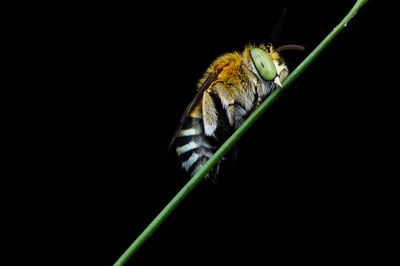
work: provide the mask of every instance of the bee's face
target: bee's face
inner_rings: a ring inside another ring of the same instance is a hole
[[[259,47],[250,47],[244,51],[244,55],[247,60],[247,64],[254,73],[265,81],[273,81],[282,88],[282,83],[288,75],[288,69],[283,60],[275,50],[271,46],[268,52],[268,48],[263,45]]]

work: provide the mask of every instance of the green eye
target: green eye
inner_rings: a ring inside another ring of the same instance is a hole
[[[274,64],[272,60],[267,53],[263,50],[259,48],[254,48],[250,49],[250,54],[258,72],[261,76],[263,79],[268,81],[272,80],[276,77],[277,73],[277,71]]]

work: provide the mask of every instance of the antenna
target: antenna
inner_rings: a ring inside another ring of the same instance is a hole
[[[300,51],[304,51],[305,50],[304,46],[300,45],[292,44],[287,44],[289,45],[284,45],[280,46],[277,48],[276,49],[277,52],[280,53],[283,51],[292,50]]]
[[[272,42],[274,42],[277,35],[286,18],[286,14],[287,14],[286,8],[284,8],[281,16],[274,28],[269,38],[268,44],[267,47],[271,47],[272,46]]]

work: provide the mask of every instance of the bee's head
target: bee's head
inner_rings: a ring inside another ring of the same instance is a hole
[[[247,46],[244,52],[244,55],[247,59],[247,61],[252,63],[253,67],[253,71],[256,71],[261,78],[266,81],[272,81],[282,87],[282,82],[288,77],[289,71],[283,59],[280,55],[280,52],[288,50],[293,50],[304,51],[304,47],[300,45],[285,45],[281,46],[276,49],[270,44],[266,46],[262,44],[258,46]]]
[[[256,46],[247,47],[244,52],[246,57],[248,57],[254,66],[257,73],[263,80],[268,81],[272,81],[276,83],[282,87],[281,83],[287,78],[289,72],[287,67],[283,59],[279,55],[278,51],[274,50],[272,46],[268,47],[264,45]]]

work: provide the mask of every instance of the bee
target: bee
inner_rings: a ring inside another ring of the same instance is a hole
[[[281,51],[291,49],[300,50],[304,48],[297,45],[286,45],[274,49],[271,44],[247,45],[241,53],[236,51],[224,54],[216,59],[208,68],[198,82],[196,95],[183,114],[169,146],[176,145],[176,152],[184,169],[193,177],[219,147],[243,122],[262,102],[271,92],[277,89],[283,89],[282,83],[289,74],[288,68],[280,54]],[[214,181],[219,171],[220,162],[209,173],[206,178]]]

